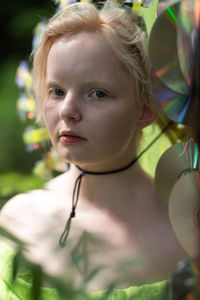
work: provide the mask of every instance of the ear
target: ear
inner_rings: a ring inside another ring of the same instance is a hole
[[[142,110],[141,115],[138,121],[138,125],[137,127],[138,129],[142,129],[151,124],[156,120],[157,116],[157,112],[148,106],[146,105],[145,104]]]

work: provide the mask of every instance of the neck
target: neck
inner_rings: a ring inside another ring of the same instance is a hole
[[[74,186],[72,196],[72,209],[63,232],[60,237],[59,241],[60,247],[65,247],[68,235],[69,235],[72,220],[76,215],[77,203],[80,210],[81,206],[86,208],[88,204],[92,202],[93,206],[100,207],[104,210],[106,210],[113,215],[118,216],[120,211],[120,218],[124,218],[121,215],[123,208],[126,207],[128,202],[137,206],[143,197],[143,195],[138,195],[138,192],[141,191],[141,182],[145,184],[144,180],[145,176],[144,174],[137,164],[137,159],[122,168],[104,172],[86,172],[77,168],[77,166],[72,166],[69,175],[74,182],[70,182],[70,186]]]
[[[93,171],[84,169],[77,165],[76,167],[78,168],[83,175],[87,174],[88,175],[109,175],[119,173],[128,169],[131,167],[137,162],[138,158],[137,156],[136,158],[135,158],[127,164],[122,166],[122,167],[119,166],[114,168],[114,169],[109,170]]]
[[[124,170],[113,173],[108,172],[108,174],[100,173],[102,175],[85,174],[82,179],[81,187],[80,192],[80,200],[78,205],[87,202],[96,204],[101,205],[107,204],[112,202],[115,203],[118,201],[123,201],[127,198],[126,193],[130,194],[130,190],[134,190],[136,194],[138,188],[142,181],[142,179],[145,175],[138,163],[139,162],[135,162],[132,166]],[[80,173],[80,171],[75,165],[71,165],[70,169],[70,173],[69,177],[71,178],[70,182],[74,182]],[[111,171],[119,170],[115,169]]]

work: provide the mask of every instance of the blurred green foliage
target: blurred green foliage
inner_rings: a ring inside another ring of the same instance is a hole
[[[19,92],[18,88],[15,83],[15,76],[17,68],[21,60],[28,59],[32,49],[33,30],[42,17],[49,16],[55,11],[55,6],[53,1],[49,0],[38,1],[36,0],[20,0],[12,3],[4,1],[4,8],[0,12],[0,20],[2,37],[5,42],[1,43],[0,52],[0,124],[0,173],[10,171],[16,171],[26,173],[30,173],[36,160],[40,159],[41,153],[28,153],[25,148],[22,138],[22,134],[27,124],[21,122],[16,110],[16,103]]]
[[[16,194],[26,192],[33,189],[42,188],[46,180],[40,177],[33,174],[28,175],[26,174],[22,174],[14,172],[6,172],[8,173],[4,173],[0,174],[0,209],[4,203],[10,198]]]
[[[0,129],[0,172],[11,171],[11,170],[20,171],[29,171],[33,163],[31,156],[26,150],[24,144],[22,140],[22,135],[25,125],[20,120],[17,114],[16,107],[16,102],[18,95],[18,89],[14,82],[15,76],[15,72],[18,65],[18,59],[14,57],[10,58],[2,65],[0,73],[0,80],[1,84],[0,91],[0,122],[1,120]]]
[[[51,0],[45,0],[41,1],[37,0],[21,0],[19,1],[2,1],[3,8],[0,12],[1,38],[0,57],[0,207],[9,198],[15,194],[20,192],[24,192],[30,189],[41,187],[45,180],[31,174],[35,162],[41,158],[42,151],[28,152],[26,151],[22,136],[27,124],[22,122],[19,117],[16,108],[16,102],[19,95],[19,90],[15,82],[15,76],[17,68],[21,60],[28,60],[32,49],[33,30],[40,20],[44,17],[50,17],[55,11],[55,3]]]

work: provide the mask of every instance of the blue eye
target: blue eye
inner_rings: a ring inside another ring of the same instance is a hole
[[[62,90],[58,88],[54,88],[50,90],[50,94],[57,97],[62,97],[64,94],[63,90]]]
[[[105,92],[102,90],[96,90],[92,92],[91,95],[92,97],[100,99],[105,98],[107,96]]]

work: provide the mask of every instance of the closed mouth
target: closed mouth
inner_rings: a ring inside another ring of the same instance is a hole
[[[86,139],[80,136],[75,132],[63,130],[62,132],[61,130],[59,137],[61,141],[61,142],[69,144],[71,144],[86,140]]]
[[[73,137],[75,138],[86,139],[80,136],[75,132],[67,130],[62,130],[60,133],[60,137],[64,136],[69,137]]]

